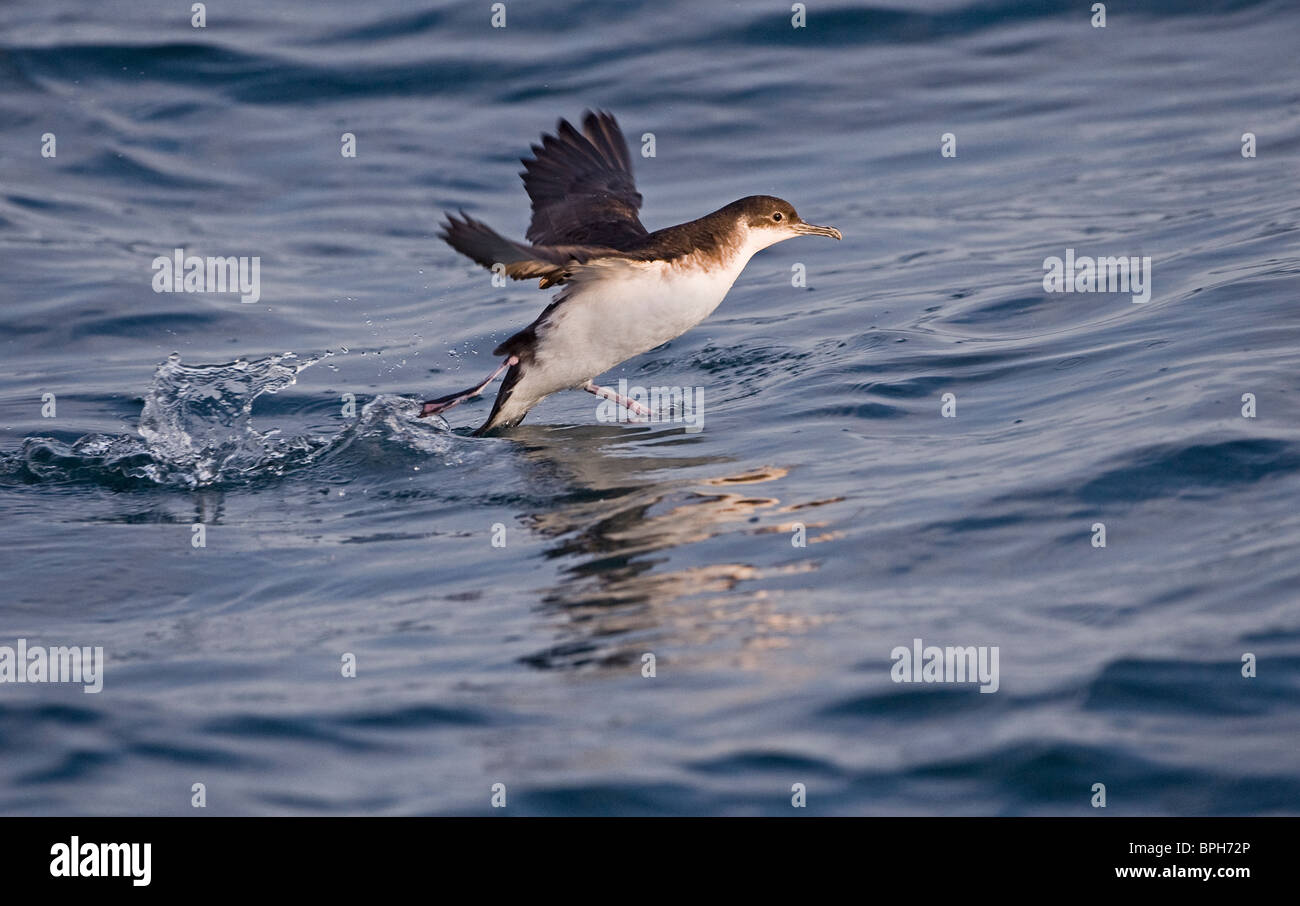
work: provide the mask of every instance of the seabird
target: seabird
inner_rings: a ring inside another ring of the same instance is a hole
[[[613,115],[587,111],[581,132],[561,118],[554,135],[543,135],[521,173],[533,212],[525,243],[509,240],[467,214],[449,215],[439,235],[456,250],[486,268],[501,270],[515,280],[539,278],[539,288],[564,287],[535,321],[493,350],[505,360],[487,379],[475,387],[423,403],[420,417],[441,413],[483,392],[503,372],[507,372],[488,419],[473,435],[519,424],[533,407],[557,390],[582,389],[643,415],[651,414],[642,404],[593,383],[594,378],[626,360],[676,338],[708,317],[719,305],[753,254],[782,240],[808,235],[843,238],[838,229],[804,222],[787,201],[769,195],[746,196],[701,218],[650,233],[637,218],[643,197],[635,188],[628,145]]]

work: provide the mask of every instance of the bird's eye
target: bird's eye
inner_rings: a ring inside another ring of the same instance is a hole
[[[780,222],[783,218],[782,212],[775,212],[772,216],[773,222]]]

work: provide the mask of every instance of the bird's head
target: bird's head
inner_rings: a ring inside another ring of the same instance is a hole
[[[806,235],[827,236],[842,240],[841,232],[833,227],[816,225],[803,221],[789,202],[776,197],[759,195],[740,199],[731,206],[736,208],[738,223],[747,229],[751,243],[758,248],[763,248],[784,240]]]

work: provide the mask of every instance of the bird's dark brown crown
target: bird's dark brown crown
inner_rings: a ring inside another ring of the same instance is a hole
[[[623,256],[645,260],[650,259],[671,260],[690,255],[702,255],[724,260],[734,252],[742,238],[735,228],[742,222],[751,228],[778,227],[801,222],[792,205],[778,197],[758,195],[745,197],[696,220],[660,230],[648,235],[644,241],[625,251]]]
[[[801,222],[792,204],[780,198],[766,195],[754,195],[737,200],[716,213],[720,214],[724,212],[738,220],[745,222],[752,228],[781,225]]]

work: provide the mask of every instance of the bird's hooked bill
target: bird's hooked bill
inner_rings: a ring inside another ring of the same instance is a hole
[[[795,231],[801,234],[827,236],[841,241],[842,235],[840,231],[833,227],[817,225],[804,222],[800,222],[794,226]]]

